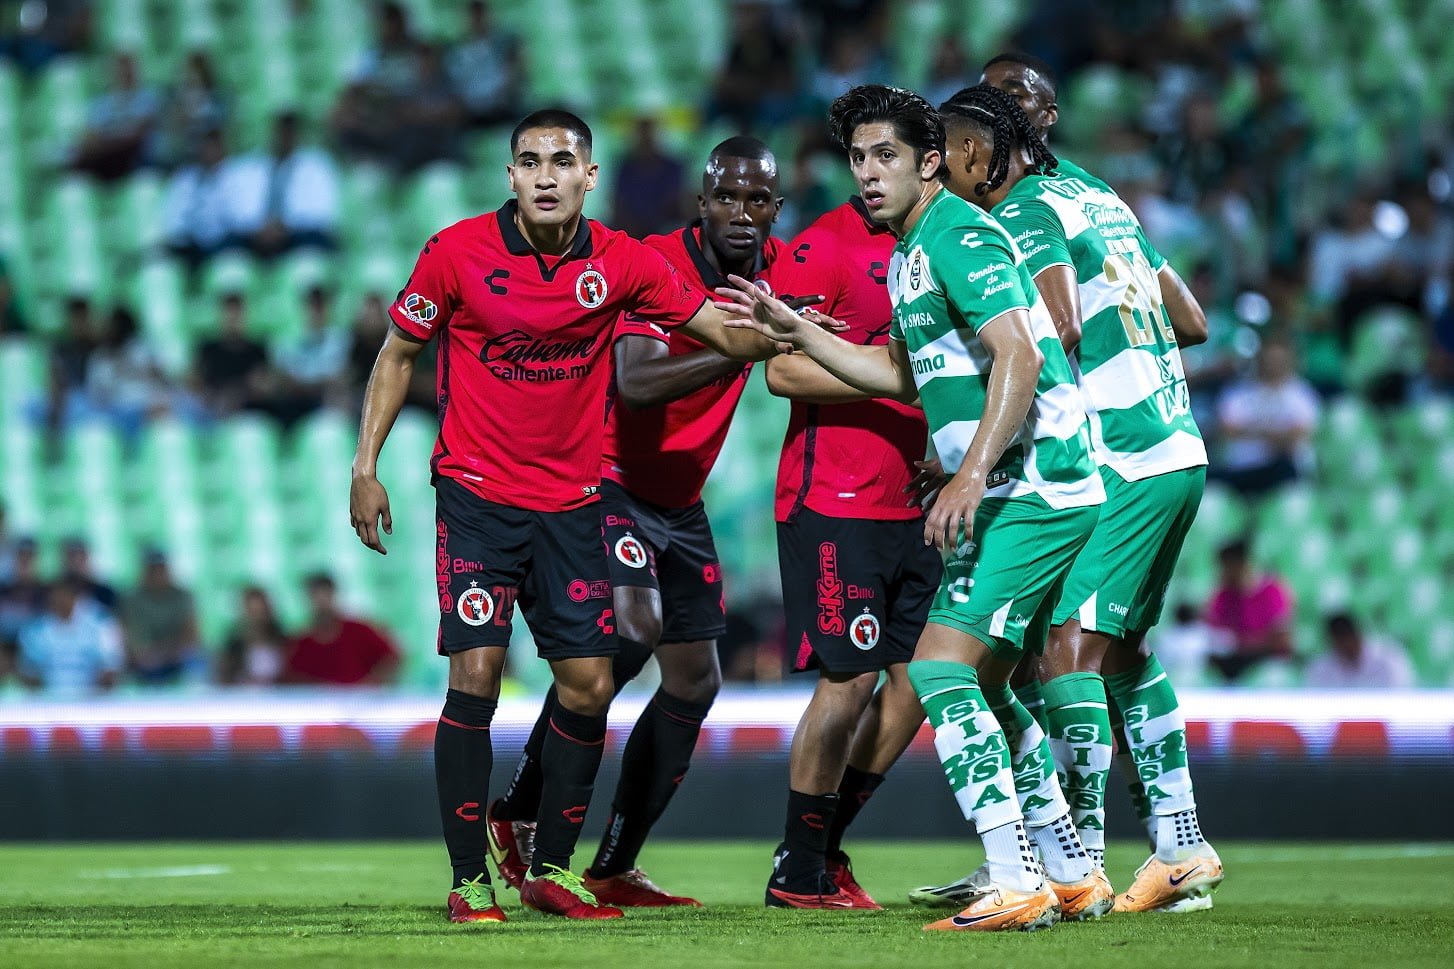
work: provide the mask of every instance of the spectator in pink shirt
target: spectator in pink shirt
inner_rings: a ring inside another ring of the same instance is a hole
[[[1218,551],[1220,578],[1206,609],[1206,622],[1214,628],[1225,630],[1232,637],[1233,647],[1229,654],[1211,657],[1211,663],[1230,681],[1234,681],[1258,663],[1271,658],[1286,659],[1292,655],[1291,628],[1295,603],[1293,593],[1282,578],[1269,573],[1255,573],[1250,563],[1248,542],[1238,539]]]

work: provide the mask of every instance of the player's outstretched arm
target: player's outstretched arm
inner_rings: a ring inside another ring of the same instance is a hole
[[[766,380],[768,389],[773,395],[809,404],[831,404],[870,399],[869,395],[842,381],[805,354],[793,354],[774,357],[766,363]]]
[[[868,396],[890,398],[910,403],[918,399],[918,393],[904,348],[900,345],[895,354],[890,347],[857,345],[840,338],[829,331],[840,327],[836,322],[810,309],[800,313],[740,277],[730,276],[732,286],[717,289],[719,299],[715,306],[728,317],[727,327],[754,331],[775,344],[788,344],[809,356],[833,376]]]
[[[1078,282],[1074,268],[1068,264],[1058,263],[1041,270],[1034,278],[1034,283],[1053,321],[1062,346],[1068,355],[1075,351],[1082,338],[1082,320]]]
[[[1033,401],[1044,358],[1035,341],[1027,309],[1013,309],[1001,315],[980,329],[978,334],[992,360],[984,410],[975,435],[958,471],[942,488],[925,520],[925,543],[943,549],[972,537],[973,520],[984,494],[987,476],[1024,422]]]
[[[711,348],[672,356],[667,343],[647,336],[625,335],[617,341],[614,348],[616,388],[622,403],[633,410],[662,405],[682,398],[722,378],[737,374],[742,368],[742,363],[725,357]]]
[[[1176,271],[1167,262],[1158,273],[1161,297],[1179,347],[1195,346],[1206,342],[1209,332],[1205,313],[1196,298]]]
[[[382,554],[387,554],[380,537],[380,520],[384,534],[393,533],[387,491],[377,477],[377,462],[385,441],[402,408],[417,359],[425,345],[394,325],[390,329],[370,374],[363,402],[358,444],[353,464],[350,494],[350,522],[364,545]]]

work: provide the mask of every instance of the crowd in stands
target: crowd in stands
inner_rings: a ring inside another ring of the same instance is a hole
[[[127,684],[139,687],[165,687],[210,682],[230,686],[369,686],[390,684],[398,670],[400,654],[385,632],[340,610],[334,579],[322,572],[306,578],[309,617],[305,626],[289,632],[277,618],[267,593],[254,585],[243,590],[235,624],[219,648],[209,649],[200,638],[195,597],[172,577],[165,553],[155,548],[144,551],[141,576],[133,589],[120,592],[94,573],[85,539],[66,539],[57,571],[43,576],[38,547],[32,539],[8,535],[0,506],[0,688],[11,679],[26,688],[57,696],[85,695]],[[225,604],[203,603],[205,609],[227,608]]]

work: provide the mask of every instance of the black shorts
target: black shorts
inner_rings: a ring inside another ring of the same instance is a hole
[[[522,609],[541,656],[547,660],[612,655],[616,652],[611,590],[597,504],[567,511],[541,513],[486,501],[450,478],[435,480],[437,513],[436,576],[441,616],[438,649],[443,655],[483,646],[508,646],[516,603]]]
[[[607,480],[601,486],[601,519],[607,547],[611,584],[616,587],[632,586],[659,589],[662,601],[662,643],[684,643],[716,639],[725,633],[725,607],[722,573],[710,525],[701,500],[686,508],[663,508],[640,499],[615,482]]]
[[[911,660],[943,572],[940,553],[923,542],[923,520],[887,521],[831,518],[803,508],[791,521],[777,525],[788,647],[795,657],[793,669],[798,672],[819,668],[846,674],[876,671]]]

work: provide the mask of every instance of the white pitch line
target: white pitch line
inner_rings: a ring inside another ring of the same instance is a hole
[[[193,877],[223,875],[232,873],[231,865],[192,865],[151,868],[123,869],[111,869],[100,872],[101,877],[113,879]]]

